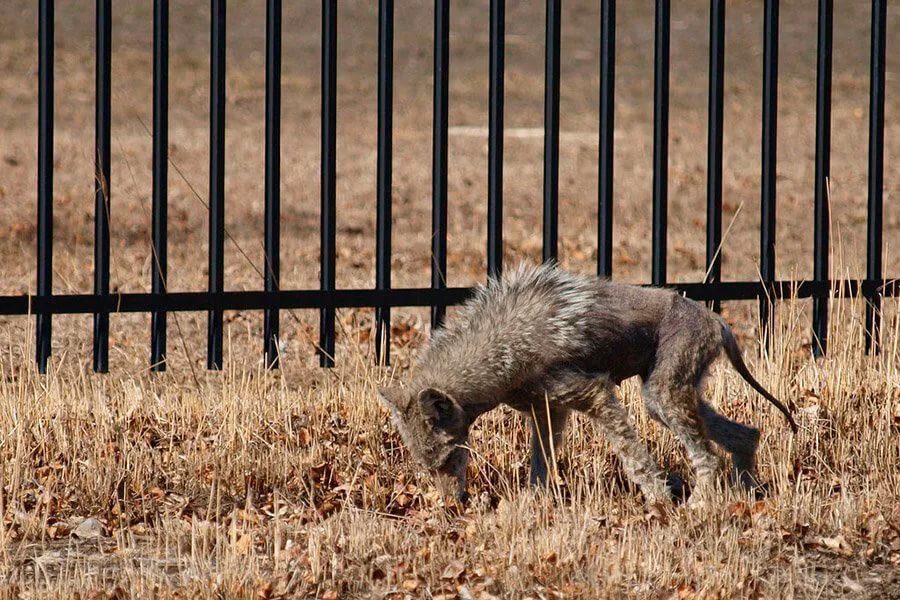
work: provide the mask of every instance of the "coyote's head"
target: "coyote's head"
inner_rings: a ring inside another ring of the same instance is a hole
[[[470,454],[465,445],[472,419],[451,395],[434,388],[412,389],[388,388],[379,390],[380,397],[390,410],[395,424],[404,442],[417,461],[437,474],[439,484],[444,487],[455,482],[457,498],[462,502],[466,500],[466,468]]]

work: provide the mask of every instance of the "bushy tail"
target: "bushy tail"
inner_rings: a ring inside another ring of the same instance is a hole
[[[789,409],[765,389],[751,374],[743,360],[741,351],[727,323],[720,319],[722,330],[722,335],[723,347],[730,362],[743,379],[756,391],[771,403],[783,413],[794,433],[798,432],[798,427]]]

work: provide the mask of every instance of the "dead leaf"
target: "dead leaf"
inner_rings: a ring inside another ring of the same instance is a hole
[[[244,534],[235,542],[235,548],[238,553],[244,555],[249,554],[252,549],[253,544],[252,537],[248,534]]]
[[[70,535],[71,531],[70,527],[64,523],[58,523],[51,524],[47,529],[47,536],[51,539],[59,539],[64,537]]]
[[[767,514],[769,512],[769,508],[768,504],[764,501],[755,501],[750,508],[750,514],[754,517],[756,517]]]
[[[457,594],[460,600],[476,600],[472,593],[470,589],[465,585],[461,585],[457,590]]]
[[[256,597],[260,600],[267,600],[272,597],[274,586],[273,581],[265,581],[260,583],[256,590]]]
[[[669,516],[667,506],[660,502],[655,502],[648,506],[643,518],[647,522],[657,522],[663,525],[667,525],[669,522]]]
[[[310,445],[311,439],[311,433],[307,427],[301,427],[298,431],[298,441],[301,446],[306,447]]]
[[[629,252],[623,248],[624,249],[617,249],[614,253],[614,263],[618,266],[629,266],[637,264],[638,260]]]
[[[842,534],[838,534],[837,536],[831,537],[820,536],[814,540],[815,544],[834,553],[844,555],[846,556],[852,554],[852,549],[850,545],[843,536]]]
[[[447,565],[442,573],[441,578],[445,580],[456,581],[465,573],[465,565],[459,561],[453,561]]]
[[[845,574],[842,576],[844,587],[847,589],[855,593],[862,593],[866,590],[861,584],[854,580],[850,578]]]
[[[106,534],[105,526],[97,519],[92,517],[84,520],[72,531],[71,536],[81,539],[94,539],[102,537]]]
[[[750,509],[747,503],[743,501],[738,501],[740,502],[735,502],[728,505],[726,510],[729,515],[736,518],[741,519],[748,517],[750,514]]]

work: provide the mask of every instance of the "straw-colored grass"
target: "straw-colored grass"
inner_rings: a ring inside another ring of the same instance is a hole
[[[46,377],[24,365],[13,343],[0,362],[1,569],[5,593],[38,598],[92,592],[191,597],[371,596],[454,597],[589,597],[629,594],[645,597],[818,597],[844,593],[880,597],[899,593],[900,447],[900,356],[897,317],[885,323],[885,349],[877,358],[862,353],[858,302],[834,302],[831,352],[815,362],[801,342],[808,324],[799,304],[791,302],[779,312],[777,343],[767,359],[750,361],[765,386],[798,404],[801,432],[793,438],[779,417],[728,368],[715,368],[707,394],[725,413],[762,427],[761,473],[772,485],[772,495],[759,503],[732,490],[701,508],[647,509],[636,491],[628,487],[604,440],[584,418],[572,424],[556,484],[545,494],[526,489],[526,430],[521,419],[506,409],[490,413],[473,429],[472,504],[464,513],[440,500],[430,477],[417,471],[374,395],[376,386],[404,373],[374,367],[359,345],[342,345],[344,367],[329,371],[294,366],[276,374],[231,362],[222,373],[172,374],[85,375],[74,359],[57,360]],[[689,472],[674,438],[645,418],[635,385],[625,385],[622,392],[651,448],[669,468]],[[82,540],[76,527],[89,517],[99,520]]]

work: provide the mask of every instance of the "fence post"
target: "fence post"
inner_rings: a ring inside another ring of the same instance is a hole
[[[833,0],[819,0],[818,12],[817,89],[814,212],[814,281],[819,282],[827,282],[829,278],[830,227],[829,192],[831,129],[832,55]],[[825,295],[813,297],[813,336],[812,347],[814,355],[819,356],[827,353],[828,303],[831,290],[826,290]]]
[[[765,294],[759,300],[760,319],[765,349],[769,348],[774,330],[774,301],[772,285],[776,277],[775,262],[776,202],[777,128],[778,56],[779,0],[766,0],[764,10],[763,94],[762,101],[761,199],[760,258],[760,274],[764,284]]]
[[[153,118],[152,141],[152,197],[151,290],[154,295],[166,294],[167,289],[167,185],[168,107],[168,54],[169,8],[168,0],[154,0],[153,53]],[[150,362],[152,371],[166,371],[166,311],[153,311],[151,317],[151,351]]]
[[[560,88],[561,0],[546,0],[545,71],[544,127],[543,229],[543,262],[556,261],[558,254],[558,198],[559,176],[559,116]]]
[[[668,156],[669,87],[670,9],[668,0],[656,0],[655,20],[654,77],[654,130],[653,153],[653,234],[652,261],[652,285],[664,285],[667,280],[666,273],[667,251],[667,192]]]
[[[870,72],[869,144],[867,241],[867,278],[871,281],[879,281],[883,278],[882,265],[884,137],[885,70],[886,56],[886,0],[873,0],[872,9]],[[865,348],[867,353],[876,353],[880,352],[881,326],[881,291],[875,291],[867,298],[866,311]]]
[[[111,188],[110,182],[111,70],[111,0],[96,0],[95,111],[95,211],[94,296],[108,296],[110,272],[109,257],[110,250],[109,229]],[[94,313],[93,366],[94,372],[108,373],[109,312]]]
[[[598,276],[612,278],[613,225],[614,121],[615,45],[615,16],[616,4],[615,0],[601,0],[600,35],[600,88],[599,127],[598,232]]]
[[[336,110],[337,4],[336,0],[322,0],[322,54],[321,77],[322,96],[321,101],[321,194],[320,235],[320,289],[332,293],[335,289],[336,269]],[[320,338],[318,352],[321,367],[333,367],[335,350],[335,307],[329,306],[320,309]]]
[[[707,272],[705,282],[718,284],[721,280],[722,247],[722,201],[723,135],[725,39],[725,0],[711,0],[710,5],[709,85],[708,106],[708,145],[706,258]],[[706,303],[715,312],[721,311],[721,302],[717,299]]]
[[[450,0],[434,0],[434,51],[433,130],[432,211],[432,289],[446,289],[447,277],[447,183],[448,161],[448,104],[449,82],[449,22]],[[432,306],[431,325],[433,331],[442,325],[445,317],[446,307],[440,303]]]
[[[53,187],[54,92],[54,0],[41,0],[39,5],[38,90],[38,150],[37,213],[37,297],[46,298],[52,295]],[[51,352],[52,314],[48,312],[39,312],[36,318],[36,362],[40,373],[45,373]]]
[[[489,95],[488,175],[487,246],[487,271],[489,277],[499,277],[502,272],[503,248],[503,192],[504,106],[505,48],[505,0],[491,0],[490,8]]]
[[[376,184],[377,207],[376,212],[376,289],[388,291],[391,287],[392,193],[392,130],[393,90],[393,37],[394,4],[393,0],[379,0],[378,63],[378,108]],[[375,307],[375,347],[376,361],[380,364],[387,365],[390,361],[390,306]]]
[[[225,89],[226,47],[226,0],[211,0],[210,103],[210,156],[209,179],[209,257],[208,288],[209,294],[218,294],[224,291],[224,185],[226,93]],[[223,351],[223,312],[221,307],[208,311],[207,369],[217,370],[222,367]]]
[[[280,174],[281,152],[280,144],[281,120],[282,0],[268,0],[266,15],[266,101],[265,108],[265,208],[264,227],[265,247],[264,288],[266,292],[278,292],[280,279]],[[264,360],[267,368],[277,368],[279,364],[279,312],[277,308],[266,308],[264,312]]]

